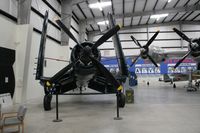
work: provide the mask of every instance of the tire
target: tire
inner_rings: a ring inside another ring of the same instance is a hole
[[[125,106],[125,99],[126,101],[125,96],[123,93],[120,93],[119,96],[119,103],[118,103],[120,108],[124,108]]]
[[[51,110],[51,105],[52,95],[48,94],[44,96],[43,103],[44,110],[47,111]]]

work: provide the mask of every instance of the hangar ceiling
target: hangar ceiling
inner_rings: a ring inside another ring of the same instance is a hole
[[[149,25],[156,24],[163,24],[177,22],[186,22],[190,23],[199,22],[200,18],[200,8],[199,4],[200,0],[171,0],[171,2],[168,2],[168,0],[83,0],[73,6],[73,13],[76,17],[78,20],[87,22],[87,31],[91,32],[92,31],[100,31],[102,27],[98,25],[97,26],[97,22],[107,19],[106,15],[110,12],[114,14],[116,19],[117,23],[122,25],[124,28],[129,27]],[[101,12],[99,9],[91,9],[88,5],[93,3],[100,2],[105,2],[107,1],[111,1],[112,5],[104,8]],[[159,20],[151,18],[150,16],[154,14],[160,14],[163,13],[168,13],[167,17],[160,18]],[[103,26],[107,29],[109,27]]]

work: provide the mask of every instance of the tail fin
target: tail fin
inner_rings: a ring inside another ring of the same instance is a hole
[[[36,80],[40,80],[41,78],[42,76],[43,78],[43,67],[44,61],[45,49],[46,39],[47,33],[48,17],[48,11],[46,11],[45,14],[43,24],[42,32],[41,36],[40,45],[38,56],[37,66],[36,73]]]
[[[124,54],[122,50],[121,42],[120,41],[119,36],[120,35],[116,34],[112,37],[112,39],[114,43],[115,52],[118,60],[119,69],[120,69],[122,76],[128,76],[128,70],[125,59]],[[110,28],[113,28],[116,24],[114,19],[112,15],[112,13],[111,15],[109,12],[108,17]]]

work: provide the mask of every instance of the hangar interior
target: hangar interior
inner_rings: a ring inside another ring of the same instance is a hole
[[[54,95],[52,101],[52,111],[44,111],[43,106],[44,89],[35,78],[39,50],[45,11],[49,13],[45,51],[44,68],[44,76],[51,77],[63,68],[70,63],[72,48],[77,44],[63,32],[55,21],[60,18],[76,39],[80,42],[88,41],[93,42],[97,42],[99,38],[109,30],[107,15],[109,12],[114,16],[116,23],[122,25],[118,33],[123,51],[125,57],[137,57],[140,53],[141,49],[134,43],[130,36],[134,37],[140,42],[142,46],[146,44],[155,33],[159,30],[159,34],[151,45],[162,53],[172,52],[173,54],[168,58],[181,59],[179,52],[187,52],[190,47],[186,41],[173,31],[174,27],[190,38],[199,38],[200,28],[200,0],[0,0],[0,48],[14,50],[15,54],[13,67],[14,73],[14,92],[12,109],[15,110],[22,104],[27,106],[27,113],[24,121],[25,125],[25,132],[30,133],[37,133],[46,132],[50,133],[59,132],[59,133],[68,132],[76,133],[83,132],[97,132],[101,133],[114,132],[139,132],[137,133],[152,132],[196,133],[200,132],[200,128],[198,124],[200,121],[200,95],[199,90],[189,93],[185,87],[189,84],[189,79],[184,81],[177,82],[175,88],[169,83],[159,82],[158,79],[162,74],[136,73],[138,82],[136,86],[125,85],[125,88],[132,88],[134,91],[134,103],[125,105],[123,109],[120,108],[120,115],[123,119],[119,121],[112,120],[116,115],[116,95],[66,96],[59,96],[59,116],[63,121],[59,123],[51,122],[56,116],[56,100]],[[102,57],[111,58],[116,57],[114,45],[112,37],[103,43],[99,48]],[[9,84],[10,80],[3,76],[0,80]],[[92,8],[90,4],[98,3],[96,8]],[[1,53],[2,59],[12,58],[5,56]],[[104,7],[100,3],[111,3]],[[154,15],[161,15],[155,18],[151,17]],[[5,89],[3,85],[1,84],[0,89]],[[191,56],[187,58],[193,59]]]

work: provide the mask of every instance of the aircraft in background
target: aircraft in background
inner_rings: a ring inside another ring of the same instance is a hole
[[[97,48],[101,45],[120,30],[120,26],[118,25],[114,26],[99,39],[94,43],[90,42],[86,42],[80,43],[77,40],[70,31],[60,20],[56,20],[56,22],[61,28],[73,41],[77,43],[72,49],[71,53],[70,64],[69,64],[57,73],[52,77],[43,77],[43,67],[44,59],[45,45],[47,32],[48,16],[48,12],[46,12],[44,19],[41,39],[37,65],[36,74],[36,80],[40,80],[40,84],[44,87],[45,97],[44,95],[43,105],[45,110],[51,110],[51,105],[52,95],[58,94],[63,95],[72,90],[79,88],[80,92],[78,94],[82,95],[83,94],[87,94],[82,92],[83,88],[87,87],[96,91],[99,92],[98,94],[116,94],[119,96],[118,105],[123,108],[125,104],[125,97],[122,91],[123,88],[120,82],[116,80],[114,76],[100,63],[101,57],[100,50]],[[123,73],[124,75],[128,73],[126,68],[123,67]],[[125,67],[125,64],[120,63],[120,65]],[[120,51],[120,47],[116,47],[117,50]],[[89,94],[96,94],[98,93],[86,93]],[[120,43],[116,43],[115,45],[120,45]],[[119,55],[120,58],[123,58],[122,55]],[[71,93],[74,94],[76,93]]]
[[[200,38],[192,39],[191,39],[188,37],[182,32],[175,28],[172,29],[181,37],[181,38],[189,43],[188,45],[188,49],[187,51],[183,50],[175,51],[169,51],[167,52],[159,47],[154,46],[149,48],[150,45],[156,37],[158,35],[159,31],[156,32],[152,38],[148,41],[146,45],[142,46],[139,42],[140,41],[136,40],[132,35],[131,37],[133,41],[134,41],[136,45],[140,47],[140,55],[138,56],[133,56],[134,60],[131,65],[132,66],[137,60],[140,56],[144,59],[145,59],[149,58],[152,63],[157,67],[157,63],[162,62],[160,61],[164,61],[167,59],[171,57],[173,57],[182,58],[175,64],[174,68],[176,68],[183,62],[186,57],[191,56],[195,61],[200,62]]]
[[[155,39],[159,32],[156,32],[153,37],[149,40],[151,42],[143,46],[132,36],[131,37],[135,44],[140,47],[140,55],[138,56],[131,56],[135,59],[134,60],[131,65],[132,66],[137,61],[140,56],[143,58],[141,59],[145,59],[149,58],[154,65],[157,66],[156,62],[157,63],[159,63],[168,59],[172,57],[176,57],[178,58],[178,62],[173,66],[174,70],[176,70],[179,65],[189,56],[193,58],[198,63],[197,68],[197,69],[199,68],[200,54],[200,40],[199,38],[195,39],[191,39],[189,38],[183,33],[175,28],[172,29],[182,38],[188,42],[189,42],[189,46],[188,50],[170,51],[166,51],[160,47],[154,46],[149,47],[153,40]],[[183,73],[175,73],[170,75],[166,74],[163,75],[163,81],[165,82],[169,82],[186,81],[192,82],[192,80],[195,80],[196,82],[195,84],[199,86],[199,81],[196,80],[199,79],[199,72],[198,74],[195,70],[194,72],[185,74]]]
[[[188,51],[185,51],[181,54],[183,54],[182,58],[175,64],[174,69],[175,69],[189,56],[191,56],[197,63],[197,69],[196,71],[192,71],[187,74],[178,73],[170,75],[173,77],[171,79],[168,74],[163,75],[163,81],[166,82],[170,82],[185,81],[189,81],[188,90],[192,90],[196,91],[200,84],[200,82],[197,80],[200,79],[199,65],[200,61],[200,38],[192,39],[191,39],[188,37],[182,32],[175,28],[172,29],[181,37],[181,38],[189,43],[188,46]],[[195,87],[192,86],[192,81],[195,80]],[[176,53],[176,57],[178,53],[181,53],[177,51]],[[175,86],[175,85],[176,84],[172,85]]]
[[[181,38],[189,43],[188,50],[186,54],[180,59],[174,67],[175,68],[176,68],[183,62],[186,57],[191,56],[198,62],[200,62],[200,38],[195,39],[191,39],[188,37],[182,32],[175,28],[172,29],[181,37]]]
[[[158,46],[151,45],[148,49],[148,55],[153,59],[156,64],[159,63],[160,63],[167,60],[168,59],[172,58],[177,57],[177,59],[178,59],[184,55],[187,51],[186,50],[172,51],[167,51],[164,49]],[[135,55],[129,55],[125,56],[128,57],[132,58],[132,62],[130,66],[132,67],[138,60],[140,58],[141,52],[139,56]]]
[[[149,58],[152,63],[157,67],[158,66],[157,63],[160,63],[166,60],[167,59],[174,58],[175,56],[178,60],[179,59],[183,56],[189,51],[187,50],[170,51],[167,51],[164,49],[158,46],[151,45],[150,47],[149,43],[150,45],[154,39],[155,39],[159,32],[158,30],[154,35],[149,41],[150,43],[147,42],[148,45],[140,46],[142,45],[132,36],[131,37],[133,41],[134,41],[136,45],[140,47],[140,55],[136,56],[138,55],[128,55],[128,57],[132,57],[132,64],[129,66],[133,66],[133,64],[135,64],[139,58],[140,56],[143,59],[147,59]]]
[[[149,47],[155,39],[159,33],[161,31],[157,31],[151,38],[147,43],[147,44],[143,46],[138,42],[140,41],[136,40],[132,35],[131,38],[138,47],[139,45],[140,51],[140,55],[136,56],[136,57],[130,66],[133,66],[131,65],[135,64],[139,57],[141,57],[143,59],[147,59],[147,58],[157,67],[158,67],[157,63],[156,63],[149,53]]]
[[[194,70],[190,70],[187,74],[180,73],[170,74],[171,75],[165,74],[163,75],[163,79],[159,79],[159,81],[167,82],[171,82],[169,83],[173,84],[173,87],[176,88],[176,84],[173,82],[188,81],[188,83],[187,90],[190,91],[197,91],[198,88],[199,90],[200,82],[200,71],[198,70],[192,71]],[[193,81],[195,81],[195,86],[193,85]]]
[[[177,73],[175,74],[170,74],[170,77],[168,74],[164,74],[163,77],[163,81],[166,82],[170,82],[174,83],[172,82],[183,81],[188,81],[189,79],[189,74]],[[192,80],[195,80],[200,79],[200,71],[197,70],[197,71],[192,72]],[[161,79],[160,81],[162,81]]]

